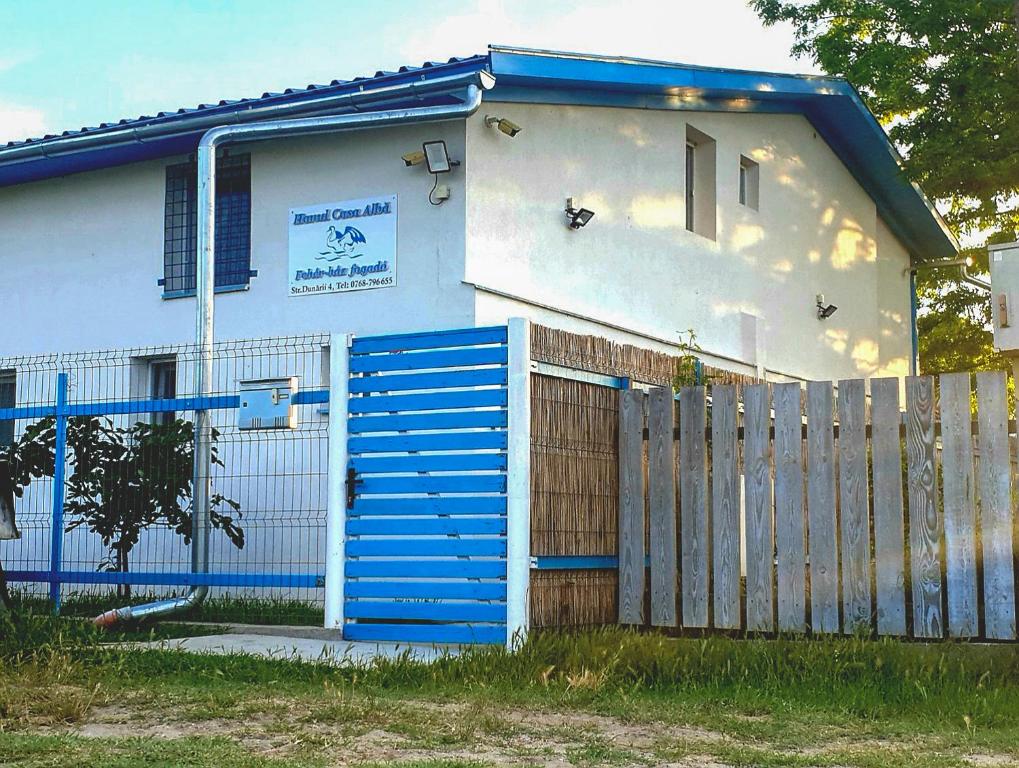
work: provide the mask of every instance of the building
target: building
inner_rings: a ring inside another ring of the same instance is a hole
[[[471,638],[478,623],[490,641],[506,642],[526,624],[531,556],[616,558],[616,542],[593,536],[586,549],[530,549],[531,484],[527,388],[529,359],[525,324],[441,336],[442,374],[385,375],[393,369],[433,370],[436,356],[406,354],[408,339],[355,339],[346,359],[328,348],[330,331],[372,335],[504,324],[509,316],[672,354],[691,328],[708,364],[774,379],[834,379],[908,373],[916,358],[910,267],[954,256],[958,247],[920,190],[906,180],[887,137],[851,87],[841,80],[702,68],[646,61],[492,47],[486,55],[102,125],[0,147],[0,299],[5,323],[0,352],[0,445],[45,414],[108,414],[112,424],[133,425],[157,405],[152,422],[194,411],[196,287],[198,141],[219,126],[248,125],[268,134],[271,120],[346,115],[373,127],[227,144],[216,162],[216,338],[242,340],[217,351],[213,407],[220,442],[211,485],[243,513],[244,550],[213,534],[209,569],[168,526],[148,530],[121,571],[108,570],[109,545],[84,526],[67,528],[66,477],[33,484],[16,505],[26,533],[11,567],[15,579],[58,595],[69,586],[131,584],[168,588],[204,585],[323,600],[328,612],[353,609],[351,637],[408,640],[407,616],[423,621],[418,640]],[[305,395],[299,420],[249,409],[248,399],[294,406]],[[569,458],[603,468],[612,451],[602,445]],[[613,498],[598,510],[578,504],[613,530]],[[372,414],[345,441],[348,413]],[[605,435],[619,427],[614,410],[602,408]],[[316,408],[343,397],[359,385],[347,408]],[[471,513],[464,526],[444,519],[452,508]],[[416,391],[397,404],[387,386]],[[657,370],[667,384],[672,361]],[[359,353],[361,369],[343,369]],[[345,578],[361,592],[343,593]],[[395,525],[371,519],[394,514]]]
[[[887,137],[850,85],[842,80],[694,67],[660,62],[494,47],[485,55],[143,117],[0,146],[0,302],[6,309],[0,356],[183,343],[193,340],[196,206],[194,150],[210,127],[240,122],[457,102],[470,82],[485,87],[481,107],[467,119],[230,145],[219,160],[216,335],[221,340],[340,330],[360,334],[492,324],[511,316],[667,351],[691,328],[710,363],[735,370],[798,379],[906,374],[915,357],[909,265],[954,256],[958,247],[922,192],[905,179]],[[413,152],[443,141],[450,172],[430,174],[427,165],[444,160],[441,152],[424,164]],[[570,228],[567,200],[595,214],[586,227]],[[152,371],[156,396],[173,386],[172,373]],[[821,296],[838,310],[822,320],[817,307]]]

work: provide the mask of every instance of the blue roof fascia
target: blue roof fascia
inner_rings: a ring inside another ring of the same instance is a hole
[[[356,92],[367,87],[394,86],[429,79],[479,71],[488,68],[488,56],[476,56],[470,58],[371,77],[342,82],[336,85],[311,87],[290,92],[195,108],[134,120],[125,120],[103,126],[0,147],[0,187],[34,181],[86,171],[190,153],[196,150],[198,142],[207,129],[189,130],[188,124],[198,118],[205,120],[212,116],[222,116],[227,123],[231,115],[280,103],[296,105],[300,115],[300,103],[307,101],[316,102],[324,97]],[[179,132],[137,143],[123,143],[81,151],[63,153],[5,162],[3,150],[32,146],[44,147],[70,135],[99,136],[128,128],[155,125],[179,125]],[[395,101],[367,109],[385,109],[446,103],[450,99],[437,95],[430,97]],[[314,105],[309,105],[309,114],[315,114]]]
[[[497,80],[496,87],[485,96],[487,101],[629,108],[662,110],[773,113],[801,113],[804,109],[803,104],[795,99],[770,99],[765,101],[754,99],[729,97],[723,98],[712,95],[681,98],[675,95],[642,92],[626,90],[615,91],[570,87],[542,87],[509,85]]]
[[[748,98],[753,94],[762,99],[829,94],[838,88],[849,88],[847,83],[832,78],[776,74],[711,68],[636,60],[622,60],[531,52],[516,53],[493,49],[490,54],[493,74],[507,84],[543,87],[553,80],[561,87],[602,88],[666,94],[701,90],[717,98]]]
[[[490,54],[496,86],[489,96],[491,100],[686,110],[798,113],[808,118],[876,205],[883,220],[916,260],[952,258],[959,251],[957,242],[922,191],[906,178],[895,150],[881,127],[850,84],[840,79],[705,68],[635,60],[621,60],[493,49]]]

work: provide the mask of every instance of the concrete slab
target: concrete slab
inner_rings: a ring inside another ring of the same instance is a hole
[[[302,636],[287,636],[276,634],[228,632],[228,633],[178,639],[118,644],[122,647],[159,649],[221,655],[244,654],[271,659],[308,661],[341,666],[365,666],[381,658],[391,659],[406,656],[418,662],[429,663],[448,655],[459,655],[460,646],[415,645],[409,644],[358,642]]]

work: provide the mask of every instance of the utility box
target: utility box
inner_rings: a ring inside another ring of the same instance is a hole
[[[297,410],[294,403],[294,397],[297,392],[297,377],[251,380],[239,382],[240,405],[238,413],[238,428],[243,430],[296,429],[298,425]]]
[[[1007,243],[988,246],[991,286],[991,304],[994,344],[995,348],[1010,356],[1019,355],[1019,243]]]

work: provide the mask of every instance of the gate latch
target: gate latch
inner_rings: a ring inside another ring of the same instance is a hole
[[[362,478],[358,478],[354,467],[348,467],[346,482],[346,495],[347,493],[346,506],[347,509],[353,509],[354,503],[357,493],[357,486],[364,482]]]

